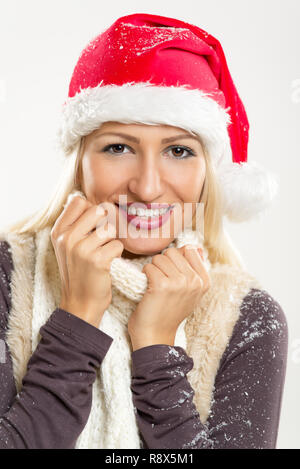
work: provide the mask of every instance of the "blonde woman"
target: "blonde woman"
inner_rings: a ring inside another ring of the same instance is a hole
[[[264,212],[276,193],[277,180],[256,163],[247,161],[248,123],[246,112],[230,75],[221,45],[215,38],[198,27],[176,19],[146,14],[134,14],[120,18],[90,42],[81,54],[73,72],[58,134],[66,164],[52,198],[44,209],[2,231],[0,241],[0,315],[1,319],[0,448],[174,448],[179,449],[272,448],[276,445],[286,366],[288,332],[285,314],[278,303],[246,269],[223,226],[223,216],[237,222],[250,219]]]

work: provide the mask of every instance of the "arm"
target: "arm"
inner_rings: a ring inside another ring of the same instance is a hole
[[[266,291],[253,289],[244,300],[241,310],[241,317],[236,325],[232,338],[217,375],[214,399],[208,421],[210,437],[216,442],[217,447],[226,448],[240,448],[271,449],[276,447],[283,392],[284,388],[288,347],[288,328],[285,314],[280,306]]]
[[[206,427],[200,421],[199,415],[193,402],[194,391],[185,376],[193,367],[193,361],[181,347],[161,344],[157,344],[138,349],[132,352],[132,383],[131,388],[133,395],[133,402],[136,409],[136,419],[144,444],[144,448],[160,449],[164,448],[173,449],[179,449],[187,447],[195,448],[211,448],[213,443],[210,439]]]
[[[279,304],[264,291],[254,290],[245,297],[241,310],[241,316],[236,324],[230,341],[223,355],[215,381],[215,387],[210,415],[204,426],[192,401],[194,392],[185,376],[194,364],[182,348],[165,345],[154,345],[135,350],[132,354],[132,382],[133,400],[137,410],[136,417],[146,447],[153,448],[201,449],[206,448],[274,448],[276,444],[286,368],[288,330],[285,316]]]
[[[42,337],[36,349],[30,358],[27,368],[27,372],[23,379],[20,393],[16,396],[11,357],[6,343],[5,363],[0,363],[0,388],[1,402],[0,435],[0,448],[41,448],[73,448],[78,437],[84,428],[90,412],[92,397],[92,385],[96,377],[96,370],[100,365],[110,346],[113,339],[100,330],[83,320],[62,309],[57,308],[40,331]],[[0,279],[1,340],[5,340],[5,321],[8,317],[9,295],[8,286],[9,274],[8,263],[1,262]]]

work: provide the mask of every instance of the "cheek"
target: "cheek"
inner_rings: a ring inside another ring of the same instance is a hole
[[[183,167],[179,167],[174,170],[168,174],[172,174],[172,177],[168,176],[168,180],[178,195],[180,196],[181,200],[189,201],[193,200],[194,201],[199,200],[205,177],[206,170],[204,161],[196,161],[190,163]]]
[[[82,163],[82,175],[85,189],[87,194],[92,194],[93,193],[99,196],[104,197],[114,193],[116,189],[120,186],[124,177],[121,172],[111,167],[110,163],[98,157],[95,157],[83,158]]]

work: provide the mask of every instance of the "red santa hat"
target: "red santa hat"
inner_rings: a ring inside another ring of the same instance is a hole
[[[249,124],[246,112],[232,79],[221,44],[216,38],[197,26],[172,18],[142,13],[138,13],[121,17],[91,41],[81,53],[72,75],[67,99],[63,105],[58,137],[60,146],[66,155],[72,153],[82,136],[88,135],[106,121],[115,121],[123,123],[164,124],[179,127],[200,136],[211,158],[221,188],[224,214],[232,221],[243,221],[255,217],[268,208],[278,189],[277,177],[257,163],[247,161]]]

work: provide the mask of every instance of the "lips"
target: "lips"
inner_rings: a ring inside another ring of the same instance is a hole
[[[123,215],[126,217],[128,223],[130,223],[135,226],[147,230],[152,230],[158,228],[164,224],[169,218],[172,212],[173,206],[168,205],[166,206],[170,208],[163,214],[158,216],[152,217],[143,217],[136,215],[132,215],[128,214],[127,210],[119,206],[118,207]]]

